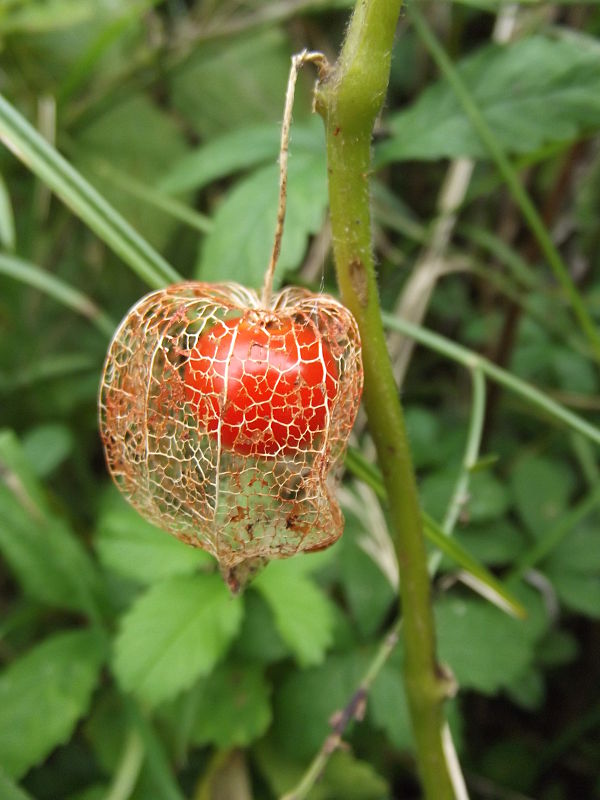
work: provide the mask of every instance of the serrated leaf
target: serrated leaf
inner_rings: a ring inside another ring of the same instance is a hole
[[[95,545],[102,563],[116,573],[145,584],[152,584],[160,580],[181,574],[191,574],[214,563],[210,555],[200,549],[189,546],[146,521],[114,491],[104,504],[99,515]]]
[[[289,42],[281,30],[271,27],[262,31],[227,39],[227,48],[219,41],[203,44],[178,68],[169,74],[169,94],[174,107],[195,129],[203,139],[209,139],[231,130],[252,124],[261,124],[270,120],[275,123],[279,122],[290,62]],[[300,116],[302,106],[301,99],[297,97],[296,116]]]
[[[176,577],[155,585],[138,599],[122,619],[119,633],[115,641],[114,671],[122,687],[152,705],[168,699],[190,686],[200,676],[207,675],[223,655],[241,625],[243,609],[241,599],[231,597],[220,576],[213,574]]]
[[[160,181],[160,188],[167,192],[175,193],[191,190],[198,190],[214,180],[244,169],[255,167],[268,161],[275,163],[278,158],[281,134],[280,125],[275,123],[261,125],[232,130],[177,160],[167,174]],[[291,150],[295,153],[303,151],[315,151],[322,147],[323,137],[321,121],[316,119],[309,124],[294,126],[291,137]]]
[[[277,561],[272,561],[264,571],[253,581],[252,588],[261,593],[273,612],[277,629],[300,665],[304,667],[320,663],[333,639],[334,615],[328,599],[312,580],[304,575],[292,559]]]
[[[27,594],[51,606],[96,614],[100,592],[98,573],[88,554],[66,522],[52,513],[42,487],[34,473],[17,439],[12,432],[5,431],[0,434],[0,499],[0,551]]]
[[[600,63],[593,50],[580,47],[578,42],[533,36],[508,45],[488,45],[458,64],[458,71],[499,143],[510,153],[529,153],[551,142],[572,140],[583,132],[600,127]],[[465,156],[477,158],[487,157],[487,151],[471,125],[453,91],[444,80],[428,88],[408,110],[399,113],[391,117],[392,138],[379,147],[376,160],[380,164],[403,159],[430,159]]]
[[[220,664],[210,676],[200,682],[196,691],[197,703],[191,740],[200,746],[211,742],[220,748],[225,748],[248,745],[264,733],[271,721],[270,688],[260,667],[255,665]]]
[[[279,183],[277,164],[262,168],[238,183],[218,208],[214,218],[214,227],[204,240],[197,275],[200,280],[213,281],[234,280],[248,286],[257,288],[261,286],[272,248],[277,214]],[[325,152],[291,154],[288,172],[288,197],[286,218],[280,258],[275,281],[280,281],[283,272],[298,267],[306,251],[308,236],[317,232],[322,225],[327,201]]]
[[[105,654],[105,641],[91,630],[56,634],[48,638],[6,668],[0,676],[0,762],[9,776],[17,778],[48,755],[54,748],[68,740],[76,723],[86,712]]]
[[[533,455],[529,455],[519,460],[511,472],[510,481],[515,504],[518,514],[529,530],[535,537],[539,537],[551,524],[555,523],[566,509],[573,483],[572,473],[564,463]]]
[[[533,660],[536,641],[544,634],[547,621],[540,608],[540,602],[537,596],[519,589],[520,599],[525,599],[528,616],[526,620],[517,620],[504,614],[490,604],[471,598],[441,598],[435,608],[435,614],[440,660],[448,664],[454,673],[461,687],[475,689],[486,694],[493,694],[512,683],[517,676],[525,671]]]

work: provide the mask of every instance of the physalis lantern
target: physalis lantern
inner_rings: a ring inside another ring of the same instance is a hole
[[[300,289],[287,289],[272,297],[267,308],[257,293],[235,284],[184,283],[151,293],[132,308],[119,327],[109,349],[101,387],[100,424],[108,467],[120,491],[144,517],[186,542],[207,550],[217,559],[225,579],[235,592],[259,566],[271,559],[322,549],[339,539],[344,524],[334,492],[335,477],[361,400],[362,378],[359,335],[352,314],[334,298]]]

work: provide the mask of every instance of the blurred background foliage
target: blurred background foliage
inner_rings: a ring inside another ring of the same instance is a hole
[[[241,598],[230,598],[211,560],[147,524],[121,500],[107,478],[97,433],[96,394],[111,328],[149,287],[9,152],[0,150],[0,605],[0,796],[5,800],[184,800],[275,798],[295,785],[328,734],[330,716],[350,700],[396,615],[396,573],[382,502],[369,486],[347,473],[340,494],[347,518],[344,539],[324,553],[272,563]],[[1,93],[187,278],[259,284],[269,256],[275,220],[279,126],[290,55],[306,46],[336,56],[351,4],[342,0],[4,0],[0,1]],[[469,496],[460,506],[455,540],[508,584],[529,612],[525,621],[513,619],[460,583],[456,565],[444,559],[434,588],[440,658],[452,668],[461,688],[448,713],[472,798],[575,800],[600,797],[600,554],[598,445],[508,388],[488,383],[480,457],[470,466]],[[471,348],[590,422],[600,422],[598,366],[564,296],[488,153],[410,22],[410,7],[401,17],[388,99],[375,135],[373,189],[374,229],[383,306]],[[600,8],[596,2],[418,1],[483,116],[521,176],[590,314],[600,318]],[[449,356],[420,346],[409,361],[405,341],[391,335],[425,511],[441,523],[460,474],[473,400],[468,371]],[[398,646],[371,686],[364,720],[351,725],[311,799],[418,798]],[[326,219],[326,173],[320,120],[310,117],[311,75],[304,74],[296,102],[289,181],[289,211],[277,279],[335,292]],[[66,308],[46,287],[55,279],[87,296]],[[367,462],[373,456],[368,434],[360,420],[352,443]]]

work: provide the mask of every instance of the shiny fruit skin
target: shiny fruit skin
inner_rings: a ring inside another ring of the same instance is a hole
[[[185,372],[185,398],[193,406],[198,419],[212,437],[220,434],[221,445],[241,455],[266,456],[281,453],[292,455],[296,452],[318,445],[315,439],[326,431],[330,412],[337,391],[338,369],[330,350],[312,324],[297,322],[291,318],[269,318],[262,321],[246,316],[219,321],[201,334],[186,363]]]

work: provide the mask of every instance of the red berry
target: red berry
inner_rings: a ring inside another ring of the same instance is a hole
[[[241,455],[265,456],[280,453],[289,454],[318,445],[317,437],[326,431],[330,412],[337,391],[338,369],[329,347],[310,321],[297,322],[291,317],[278,318],[271,315],[262,318],[253,312],[240,317],[216,322],[212,327],[201,334],[187,361],[185,369],[185,399],[192,404],[199,421],[214,438],[220,434],[221,445]]]

